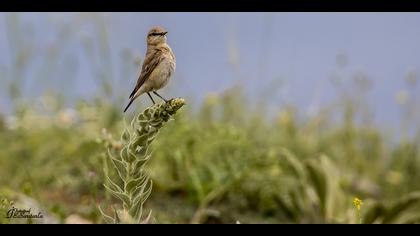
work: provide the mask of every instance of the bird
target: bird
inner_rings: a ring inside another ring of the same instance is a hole
[[[175,56],[167,42],[167,35],[168,31],[164,28],[160,26],[156,26],[151,28],[148,32],[147,37],[147,49],[145,58],[142,66],[141,71],[134,89],[130,95],[128,104],[124,110],[125,113],[135,99],[146,92],[154,105],[155,103],[150,93],[153,93],[166,102],[169,101],[156,92],[167,84],[176,70],[176,60]]]

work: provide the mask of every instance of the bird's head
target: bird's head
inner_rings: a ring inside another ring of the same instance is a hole
[[[147,40],[148,45],[157,45],[162,43],[166,43],[167,38],[166,35],[168,32],[163,27],[157,26],[159,27],[154,27],[148,31]]]

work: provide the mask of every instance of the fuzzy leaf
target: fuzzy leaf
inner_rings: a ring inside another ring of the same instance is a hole
[[[131,136],[128,129],[126,127],[122,135],[121,136],[121,140],[126,143],[130,141],[130,138]]]
[[[133,172],[136,171],[140,171],[147,162],[150,159],[151,155],[146,155],[145,157],[141,159],[137,159],[134,165],[133,166]]]
[[[132,193],[134,189],[135,191],[136,186],[139,186],[142,182],[142,177],[140,177],[138,178],[129,180],[125,185],[125,192],[131,195],[131,193]]]
[[[109,187],[108,185],[106,186],[114,191],[119,192],[123,192],[121,188],[115,183],[112,181],[108,175],[109,174],[105,174],[105,175],[107,182],[111,184]]]
[[[121,180],[124,180],[124,178],[126,174],[126,169],[123,162],[114,158],[109,154],[109,158],[111,161],[111,162],[116,170]]]
[[[124,202],[124,203],[128,205],[130,204],[130,200],[129,196],[128,196],[125,194],[124,193],[115,191],[106,185],[103,186],[108,190],[106,191],[108,191],[115,197],[119,199]]]
[[[151,193],[153,184],[151,180],[147,179],[149,180],[144,185],[142,188],[141,194],[138,195],[134,200],[134,202],[132,208],[136,210],[135,213],[136,219],[140,214],[141,216],[141,210],[144,203],[150,195]]]
[[[114,218],[113,218],[110,216],[104,213],[104,212],[100,206],[98,206],[98,208],[106,223],[109,224],[113,224],[115,222]]]

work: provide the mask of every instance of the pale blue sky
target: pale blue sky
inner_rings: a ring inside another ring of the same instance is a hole
[[[92,64],[97,64],[97,70],[111,76],[117,96],[129,94],[136,79],[137,69],[133,64],[125,65],[120,53],[127,49],[134,56],[143,56],[145,52],[145,36],[148,29],[155,25],[162,25],[169,30],[169,42],[177,57],[177,71],[169,89],[165,93],[169,96],[193,95],[199,102],[205,94],[223,91],[235,82],[244,83],[248,97],[262,96],[260,91],[281,80],[281,88],[274,91],[274,95],[269,95],[270,105],[276,109],[287,103],[295,103],[304,115],[313,108],[332,101],[336,98],[336,93],[328,80],[335,72],[350,75],[361,72],[373,80],[374,86],[366,103],[370,104],[375,117],[380,123],[391,124],[398,122],[401,113],[395,100],[395,92],[406,88],[403,78],[410,71],[420,72],[420,13],[105,13],[96,18],[82,17],[75,13],[18,13],[19,19],[23,23],[18,30],[24,39],[22,45],[34,45],[36,54],[33,65],[33,71],[37,71],[46,57],[47,48],[61,40],[64,46],[60,46],[60,54],[44,83],[37,83],[32,73],[25,74],[29,84],[27,88],[28,99],[37,96],[47,87],[63,92],[71,96],[88,97],[97,91],[94,75],[91,70]],[[6,18],[8,13],[0,13],[0,71],[5,78],[11,76],[6,71],[10,69],[12,50],[7,35]],[[101,65],[100,60],[106,57],[97,35],[95,20],[102,19],[109,39],[108,46],[110,50],[110,72],[105,60]],[[83,38],[92,38],[94,58],[87,57],[83,47]],[[337,66],[336,57],[340,53],[345,53],[348,57],[348,65],[341,69]],[[3,93],[1,97],[0,110],[9,109]],[[66,23],[70,25],[70,31],[59,36],[59,30],[65,28]],[[231,62],[232,53],[237,55],[237,68]],[[420,85],[410,91],[415,94],[420,92]]]

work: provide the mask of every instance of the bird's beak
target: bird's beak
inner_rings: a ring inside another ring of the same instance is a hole
[[[164,32],[163,34],[164,36],[169,32]]]

